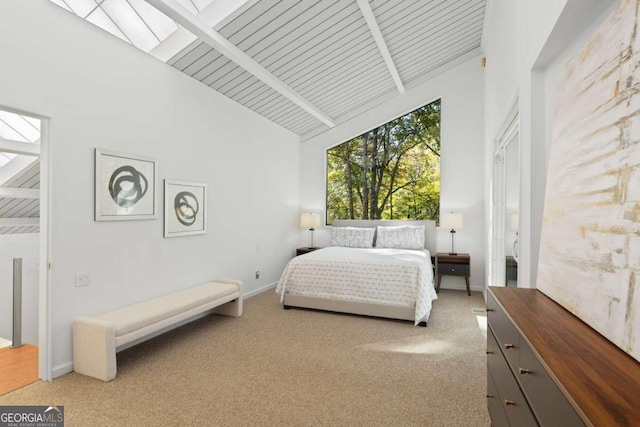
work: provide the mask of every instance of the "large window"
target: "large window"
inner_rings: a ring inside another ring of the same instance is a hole
[[[331,224],[334,219],[430,219],[435,220],[439,217],[440,183],[440,128],[441,102],[438,100],[330,149],[327,152],[327,223]]]

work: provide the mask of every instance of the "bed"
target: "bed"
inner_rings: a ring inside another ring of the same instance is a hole
[[[334,221],[332,232],[332,246],[320,249],[292,259],[285,268],[276,289],[284,308],[299,307],[413,321],[417,325],[425,326],[430,314],[432,303],[437,297],[433,284],[433,274],[431,254],[435,254],[435,221],[362,221]]]

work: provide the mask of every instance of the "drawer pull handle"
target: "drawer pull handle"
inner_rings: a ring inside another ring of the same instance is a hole
[[[486,308],[486,311],[488,312],[492,312],[495,310],[492,308]]]
[[[522,374],[530,374],[533,372],[529,369],[527,369],[519,367],[519,373]]]
[[[487,394],[486,397],[488,398],[492,398],[495,397],[491,394]]]
[[[515,348],[514,344],[512,344],[506,343],[508,344],[504,344],[504,345],[506,349],[510,349]]]
[[[486,354],[494,354],[494,352],[490,350],[486,350]]]
[[[505,399],[505,405],[510,406],[514,406],[516,405],[514,401]]]

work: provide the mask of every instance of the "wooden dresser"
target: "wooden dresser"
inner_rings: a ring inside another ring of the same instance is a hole
[[[487,341],[487,388],[488,406],[493,425],[497,427],[508,426],[640,426],[640,364],[565,309],[537,290],[496,287],[489,287],[487,299],[488,322]]]

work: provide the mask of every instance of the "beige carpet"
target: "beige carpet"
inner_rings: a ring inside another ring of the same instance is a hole
[[[297,309],[283,310],[274,292],[270,291],[246,300],[244,316],[238,319],[219,316],[209,316],[118,354],[118,376],[107,384],[72,372],[49,383],[39,382],[0,397],[0,405],[65,405],[66,426],[321,426],[486,426],[490,424],[486,407],[486,370],[484,317],[472,313],[472,307],[485,307],[481,294],[442,290],[434,306],[428,328],[415,328],[410,322],[386,320]]]

